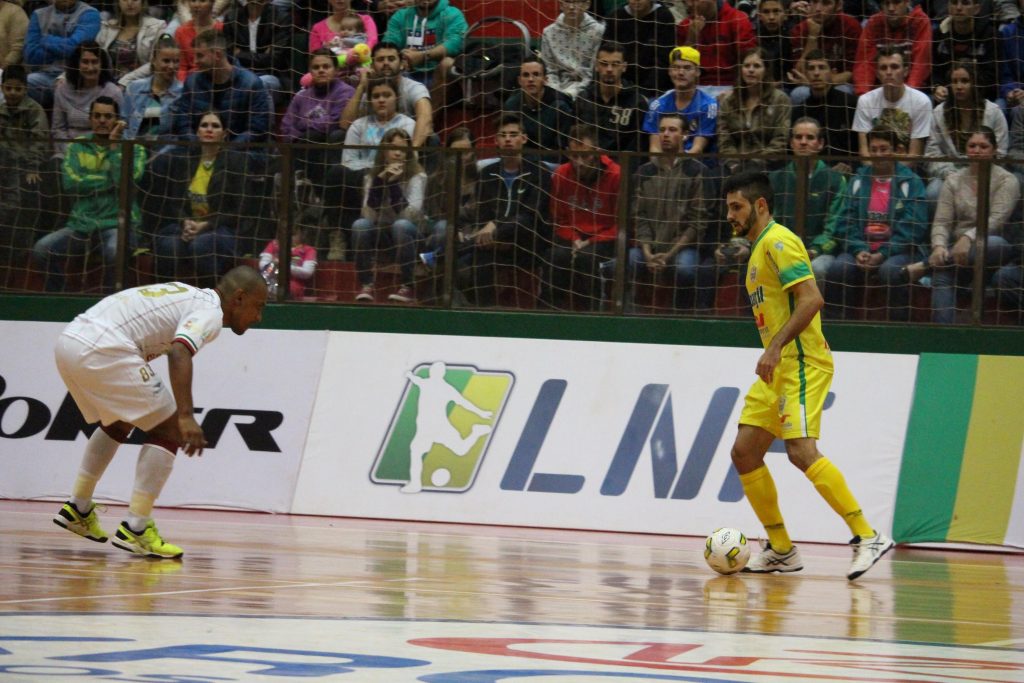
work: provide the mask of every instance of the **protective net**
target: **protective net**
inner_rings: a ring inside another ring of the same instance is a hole
[[[786,2],[499,0],[256,2],[160,4],[135,12],[113,3],[73,7],[65,23],[99,28],[89,41],[56,25],[50,5],[27,6],[32,18],[19,65],[5,68],[0,123],[0,286],[5,290],[94,294],[156,280],[181,279],[209,285],[229,266],[244,261],[262,269],[281,300],[477,307],[639,314],[748,315],[749,245],[743,220],[730,222],[722,190],[729,178],[748,170],[768,172],[775,220],[798,233],[830,319],[1021,324],[1022,297],[1020,172],[1014,162],[1024,151],[1020,49],[1024,33],[1016,4],[997,0],[941,2]],[[60,43],[60,55],[41,48]]]

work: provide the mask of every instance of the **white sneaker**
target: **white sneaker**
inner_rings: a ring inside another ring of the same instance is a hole
[[[355,297],[355,301],[360,302],[373,302],[375,299],[375,292],[373,284],[368,284],[362,286],[359,292]]]
[[[401,303],[415,303],[416,299],[412,288],[408,286],[401,286],[397,291],[389,295],[388,300]]]
[[[855,537],[850,541],[853,551],[853,559],[847,577],[851,581],[856,579],[867,571],[886,553],[894,547],[894,541],[885,535],[876,531],[874,536],[866,538]]]
[[[782,573],[800,571],[803,567],[798,548],[794,545],[788,553],[782,554],[774,550],[768,542],[762,540],[762,550],[757,556],[753,557],[742,571],[750,573],[769,573],[778,572]]]

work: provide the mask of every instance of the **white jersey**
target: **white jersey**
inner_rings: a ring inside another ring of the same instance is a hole
[[[147,361],[167,353],[175,341],[183,343],[193,355],[218,336],[223,324],[223,314],[219,294],[214,289],[200,289],[178,282],[171,282],[128,289],[107,297],[74,319],[63,333],[96,350],[131,352],[140,355]]]

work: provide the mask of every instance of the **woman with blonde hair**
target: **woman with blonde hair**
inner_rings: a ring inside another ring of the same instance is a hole
[[[401,303],[416,303],[413,288],[413,272],[419,228],[422,223],[426,176],[412,149],[412,140],[409,132],[400,128],[394,128],[387,131],[381,140],[381,146],[365,179],[362,215],[352,226],[357,277],[361,288],[355,301],[375,301],[372,260],[382,241],[395,247],[401,275],[401,287],[389,296],[389,300]]]

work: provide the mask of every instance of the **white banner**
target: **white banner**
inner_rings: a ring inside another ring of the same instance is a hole
[[[193,397],[209,446],[201,457],[188,458],[179,452],[174,471],[158,503],[164,506],[219,506],[281,512],[290,510],[328,333],[250,329],[242,338],[225,329],[218,339],[194,358]],[[0,444],[3,463],[0,498],[65,498],[71,490],[86,441],[82,419],[55,369],[53,345],[64,324],[0,321],[0,335],[5,341],[0,366]],[[119,502],[129,500],[138,448],[127,444],[121,448],[97,489],[97,499]],[[167,380],[166,358],[152,362],[154,369]]]
[[[330,336],[293,509],[296,513],[697,535],[730,525],[760,536],[761,526],[743,498],[729,455],[745,393],[761,350],[588,342],[333,332]],[[820,449],[841,468],[872,524],[890,530],[899,471],[916,370],[917,356],[838,353],[832,392],[824,413]],[[768,457],[791,535],[805,541],[845,541],[850,532],[780,449]],[[415,459],[422,459],[422,473],[417,476]],[[886,391],[877,391],[882,376]]]

